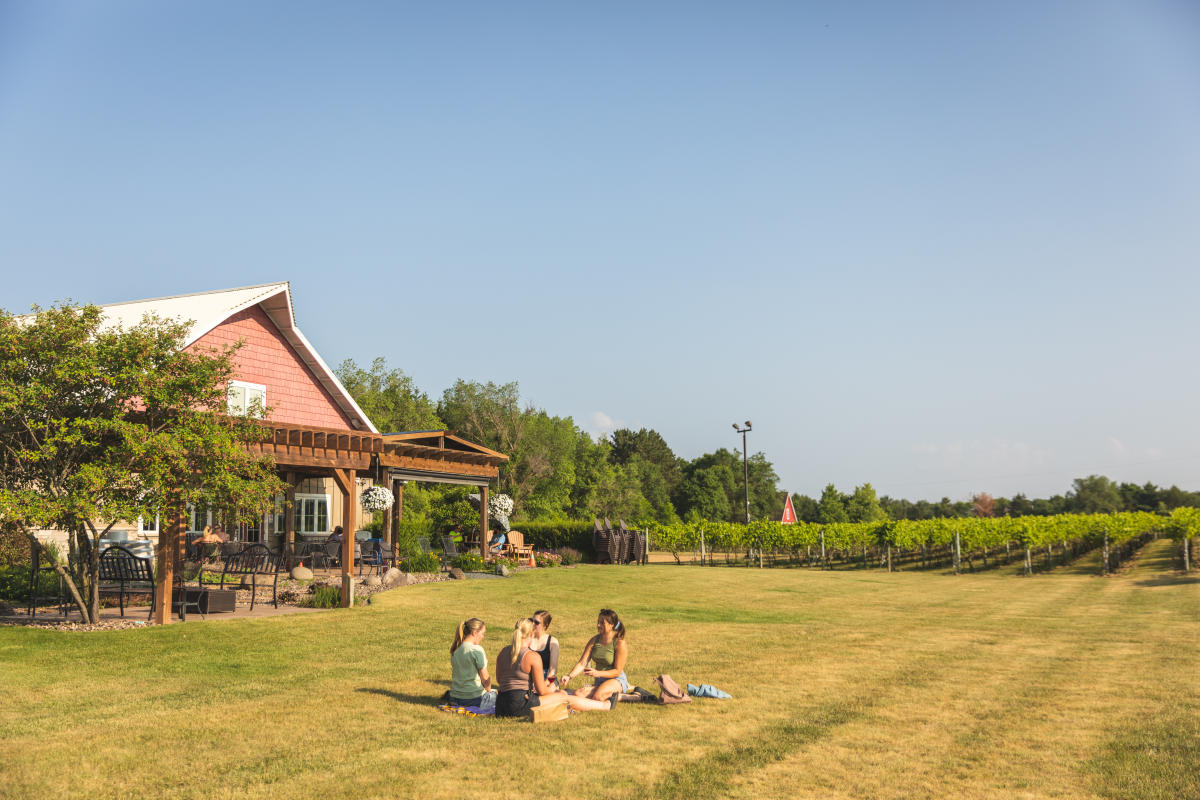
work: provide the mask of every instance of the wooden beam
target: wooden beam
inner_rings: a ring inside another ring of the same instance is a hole
[[[355,543],[354,518],[354,505],[357,501],[356,492],[356,471],[352,469],[334,471],[334,478],[341,490],[343,499],[342,516],[342,608],[352,607],[354,603],[354,580],[353,576]]]
[[[295,550],[294,546],[295,538],[295,516],[294,512],[296,475],[295,471],[288,471],[285,476],[286,483],[284,512],[285,524],[285,551],[290,561],[294,558]]]
[[[391,511],[390,540],[390,548],[397,565],[399,560],[399,549],[398,542],[400,525],[403,511],[403,482],[397,479],[391,479],[393,499],[393,505]]]
[[[154,620],[157,624],[169,624],[171,620],[175,563],[178,556],[186,528],[184,520],[184,509],[179,500],[179,492],[174,491],[166,520],[160,519],[159,540],[157,550],[157,559]]]
[[[489,488],[486,484],[480,487],[480,556],[486,560],[488,549],[488,510]]]

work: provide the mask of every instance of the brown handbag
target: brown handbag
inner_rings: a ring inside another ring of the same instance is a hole
[[[532,723],[540,723],[562,721],[568,719],[569,715],[568,703],[564,702],[560,702],[552,705],[543,705],[535,706],[530,709],[530,718]]]
[[[688,703],[692,701],[691,696],[676,683],[669,675],[664,674],[658,676],[654,679],[661,689],[661,695],[659,699],[659,704],[665,704]]]

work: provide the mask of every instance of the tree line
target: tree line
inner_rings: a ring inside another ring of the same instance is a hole
[[[335,370],[340,380],[381,431],[392,432],[445,428],[511,457],[500,469],[497,490],[513,496],[516,516],[524,520],[622,518],[629,522],[671,524],[696,521],[737,522],[745,520],[741,452],[723,447],[688,461],[676,455],[660,433],[652,429],[621,429],[595,439],[572,421],[522,402],[517,382],[500,384],[458,380],[436,400],[418,388],[411,377],[377,357],[367,369],[348,359]],[[981,493],[968,500],[913,501],[878,495],[869,482],[844,493],[830,483],[817,499],[799,493],[791,496],[799,521],[825,523],[977,517],[1038,516],[1147,511],[1163,514],[1179,507],[1200,506],[1200,493],[1146,484],[1116,483],[1102,475],[1076,479],[1067,493],[1033,500],[1021,493],[1008,498]],[[788,493],[778,488],[779,477],[764,452],[748,457],[750,514],[753,520],[779,520]],[[422,518],[446,488],[412,483],[405,492],[405,515]]]

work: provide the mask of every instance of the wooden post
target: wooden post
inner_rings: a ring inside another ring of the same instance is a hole
[[[889,573],[893,571],[892,546],[889,542],[887,545],[886,558],[887,556],[887,569]]]
[[[1026,544],[1025,551],[1025,576],[1032,576],[1032,563],[1031,550],[1028,544]]]
[[[488,552],[488,512],[489,488],[487,484],[483,484],[480,488],[480,557],[486,560]]]
[[[705,565],[706,559],[706,549],[705,534],[702,529],[700,532],[700,544],[701,566]]]
[[[1107,529],[1104,533],[1103,544],[1102,569],[1102,574],[1106,576],[1109,574],[1109,539]]]
[[[290,559],[294,559],[295,551],[295,496],[296,472],[288,471],[285,476],[286,485],[284,510],[285,526],[285,552]]]
[[[954,551],[953,555],[954,567],[954,571],[955,575],[960,574],[961,564],[961,555],[960,532],[956,529],[954,537]]]
[[[1190,572],[1191,565],[1190,562],[1190,538],[1185,536],[1183,539],[1183,556],[1184,572],[1186,573]]]
[[[827,568],[826,550],[825,543],[825,535],[824,528],[822,528],[819,533],[820,554],[822,566],[822,569]]]
[[[178,492],[175,492],[159,533],[157,556],[154,621],[158,624],[167,624],[171,622],[172,600],[175,564],[185,535],[184,509],[178,501]]]
[[[393,504],[391,511],[391,538],[390,545],[393,556],[398,564],[399,554],[398,539],[403,507],[403,492],[404,482],[394,478],[391,482],[392,486]]]
[[[357,500],[356,493],[356,471],[352,469],[335,469],[331,472],[341,492],[343,502],[342,515],[342,586],[341,607],[352,607],[354,603],[354,580],[353,576],[355,540],[354,521],[354,504]]]

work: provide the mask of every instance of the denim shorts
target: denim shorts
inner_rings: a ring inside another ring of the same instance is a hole
[[[615,679],[620,682],[622,692],[628,692],[630,687],[625,673],[623,670]],[[594,686],[599,686],[611,678],[606,678],[598,677],[594,679]]]

